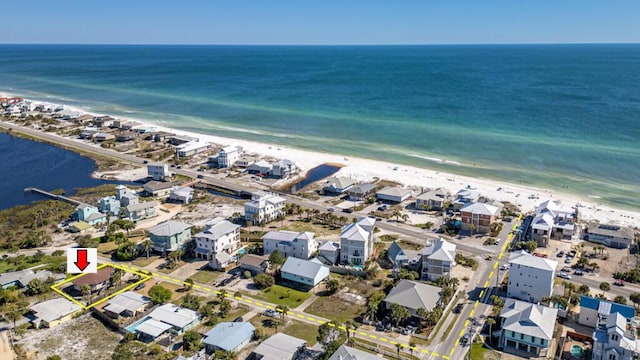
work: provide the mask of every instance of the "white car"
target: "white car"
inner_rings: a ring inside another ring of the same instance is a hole
[[[500,268],[500,270],[509,270],[510,267],[509,264],[503,264]]]
[[[557,276],[561,278],[569,280],[570,278],[571,280],[571,277],[568,273],[564,272],[559,272]]]

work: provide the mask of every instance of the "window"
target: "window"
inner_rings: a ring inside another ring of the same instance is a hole
[[[523,340],[524,339],[524,335],[522,332],[520,335],[520,339]]]
[[[515,332],[513,331],[511,331],[511,337],[515,337]]]
[[[608,359],[611,360],[616,360],[616,358],[615,354],[609,354],[609,355]]]

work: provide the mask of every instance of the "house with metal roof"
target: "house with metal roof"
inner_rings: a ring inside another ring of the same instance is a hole
[[[166,252],[175,251],[181,248],[187,241],[191,240],[191,225],[183,222],[169,220],[148,229],[150,238],[153,243],[153,249],[158,252]]]
[[[433,210],[442,210],[446,202],[450,200],[451,195],[450,195],[449,191],[443,188],[437,188],[425,192],[416,197],[416,208],[420,209]]]
[[[581,295],[580,300],[580,309],[578,321],[581,325],[583,325],[595,328],[599,320],[603,319],[613,314],[619,313],[627,319],[634,319],[635,315],[635,309],[631,306],[612,302],[607,300]]]
[[[264,254],[270,254],[277,251],[285,257],[295,257],[303,259],[308,259],[313,257],[318,248],[318,244],[315,238],[315,234],[312,232],[298,232],[286,231],[270,231],[262,237],[263,243]]]
[[[23,270],[0,273],[0,286],[5,289],[14,286],[20,288],[27,288],[30,281],[37,279],[43,282],[50,278],[51,278],[55,281],[61,280],[65,278],[65,274],[54,273],[47,270],[35,271],[31,269],[27,269]]]
[[[77,206],[75,216],[78,221],[83,221],[93,226],[102,223],[106,223],[106,215],[100,212],[98,208],[87,204],[82,204]]]
[[[340,249],[340,244],[329,241],[327,241],[318,247],[318,257],[326,260],[326,263],[333,265],[337,263],[339,259]]]
[[[408,264],[409,259],[406,253],[400,246],[397,241],[393,241],[387,250],[387,257],[393,264],[394,268],[400,268]]]
[[[379,360],[382,358],[374,354],[367,352],[351,347],[347,346],[343,344],[331,355],[328,360]]]
[[[407,199],[411,196],[411,190],[407,189],[401,187],[387,186],[376,193],[377,200],[392,203],[400,203]]]
[[[240,350],[250,342],[254,334],[255,328],[250,322],[222,322],[217,324],[214,328],[205,333],[202,341],[205,345],[206,351],[209,353],[213,353],[218,350],[232,352],[236,352]]]
[[[281,269],[281,278],[293,287],[308,290],[312,289],[329,276],[330,272],[329,268],[325,266],[317,259],[307,260],[292,257],[288,257]]]
[[[146,341],[153,341],[166,332],[170,332],[179,335],[192,328],[200,322],[200,317],[198,313],[192,310],[169,303],[160,306],[155,309],[146,317],[144,321],[135,326],[135,328],[127,331],[135,333],[137,338]]]
[[[512,252],[509,259],[510,267],[508,280],[507,297],[535,303],[539,303],[544,298],[550,297],[552,293],[556,268],[557,268],[557,261],[532,255],[524,251]]]
[[[553,354],[547,354],[554,336],[556,321],[558,310],[556,309],[517,300],[511,298],[507,298],[500,315],[501,323],[500,343],[505,352],[521,355],[525,353],[530,357],[545,357]]]
[[[153,217],[157,216],[157,210],[159,203],[155,201],[141,202],[136,202],[126,206],[125,211],[125,216],[132,221],[136,222],[142,220]]]
[[[116,185],[116,194],[115,196],[116,200],[120,201],[121,205],[126,207],[130,205],[139,203],[139,200],[136,194],[130,189],[123,185]]]
[[[259,344],[249,357],[256,360],[295,360],[297,356],[306,345],[306,341],[283,333],[276,333]]]
[[[434,281],[440,277],[451,278],[453,269],[456,263],[455,259],[456,253],[456,245],[440,238],[434,242],[428,242],[421,252],[422,267],[421,274],[421,279],[425,280]]]
[[[403,278],[389,293],[384,300],[387,309],[391,309],[391,305],[395,303],[407,308],[412,316],[417,316],[417,310],[423,308],[428,311],[431,311],[440,301],[440,293],[442,289],[438,287],[415,281],[411,281]]]
[[[479,233],[486,233],[491,231],[491,224],[495,223],[499,214],[499,208],[490,204],[476,202],[465,205],[460,211],[462,225],[462,229]]]
[[[549,199],[541,203],[536,209],[536,216],[531,224],[537,224],[535,228],[532,227],[531,230],[533,237],[537,241],[542,238],[546,238],[546,243],[550,239],[560,239],[571,240],[576,230],[577,213],[577,209],[562,207],[557,203]]]
[[[601,224],[592,222],[587,225],[584,238],[588,241],[601,244],[609,247],[621,249],[628,248],[633,242],[635,234],[633,229],[628,227],[606,224]]]
[[[177,203],[189,204],[193,197],[194,188],[188,187],[174,187],[169,196],[170,200]]]
[[[362,201],[366,199],[375,195],[376,188],[376,184],[367,183],[359,184],[354,185],[346,191],[349,196],[349,200],[354,201]]]
[[[327,181],[323,189],[325,193],[332,194],[341,194],[349,190],[354,184],[354,180],[350,178],[346,177],[330,177]]]
[[[638,324],[619,313],[615,313],[608,317],[600,319],[593,334],[592,360],[608,360],[612,359],[621,360],[635,360],[640,358],[640,339],[638,339]]]
[[[273,221],[283,215],[284,206],[287,200],[273,193],[269,193],[264,191],[257,191],[252,194],[252,199],[244,204],[245,219],[247,223],[256,224]]]
[[[210,220],[205,223],[205,229],[194,236],[196,246],[195,253],[197,258],[209,260],[209,267],[218,270],[223,270],[233,263],[232,259],[240,247],[240,226],[232,223],[224,218],[218,217]]]
[[[456,194],[455,198],[452,203],[454,209],[459,210],[465,206],[474,203],[478,202],[480,195],[479,191],[467,188],[459,190]]]
[[[108,196],[104,197],[99,200],[98,205],[99,211],[105,214],[109,214],[112,216],[118,216],[120,211],[121,203],[116,197],[112,195],[113,196]]]
[[[174,184],[170,182],[165,182],[152,180],[144,184],[143,188],[146,195],[160,198],[164,198],[169,196],[174,187]]]
[[[373,254],[374,232],[375,218],[369,217],[363,217],[358,219],[355,223],[348,224],[342,227],[340,238],[340,262],[346,264],[362,265]]]
[[[31,306],[30,311],[33,316],[30,322],[37,328],[47,327],[51,328],[71,319],[73,316],[81,310],[80,306],[64,298],[55,298],[50,300],[44,301]]]
[[[109,317],[116,319],[120,317],[133,317],[142,312],[151,304],[151,299],[141,294],[131,291],[127,291],[117,295],[109,300],[103,310]]]

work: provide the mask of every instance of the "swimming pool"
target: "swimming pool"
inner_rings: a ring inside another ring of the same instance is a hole
[[[243,248],[239,249],[237,252],[238,255],[244,255],[246,254],[246,250],[243,246]]]
[[[146,316],[146,317],[140,319],[127,327],[126,328],[127,331],[131,333],[135,333],[136,328],[141,324],[147,320],[150,319],[150,316]]]
[[[364,270],[364,266],[362,265],[353,265],[352,268],[360,271]]]
[[[578,345],[572,345],[570,349],[570,351],[571,355],[578,358],[582,358],[584,355],[584,350],[582,346]]]

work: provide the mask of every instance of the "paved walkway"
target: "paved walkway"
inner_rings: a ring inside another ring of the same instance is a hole
[[[302,303],[292,310],[294,310],[298,312],[304,312],[306,308],[314,302],[318,297],[316,294],[312,294],[311,296]]]

